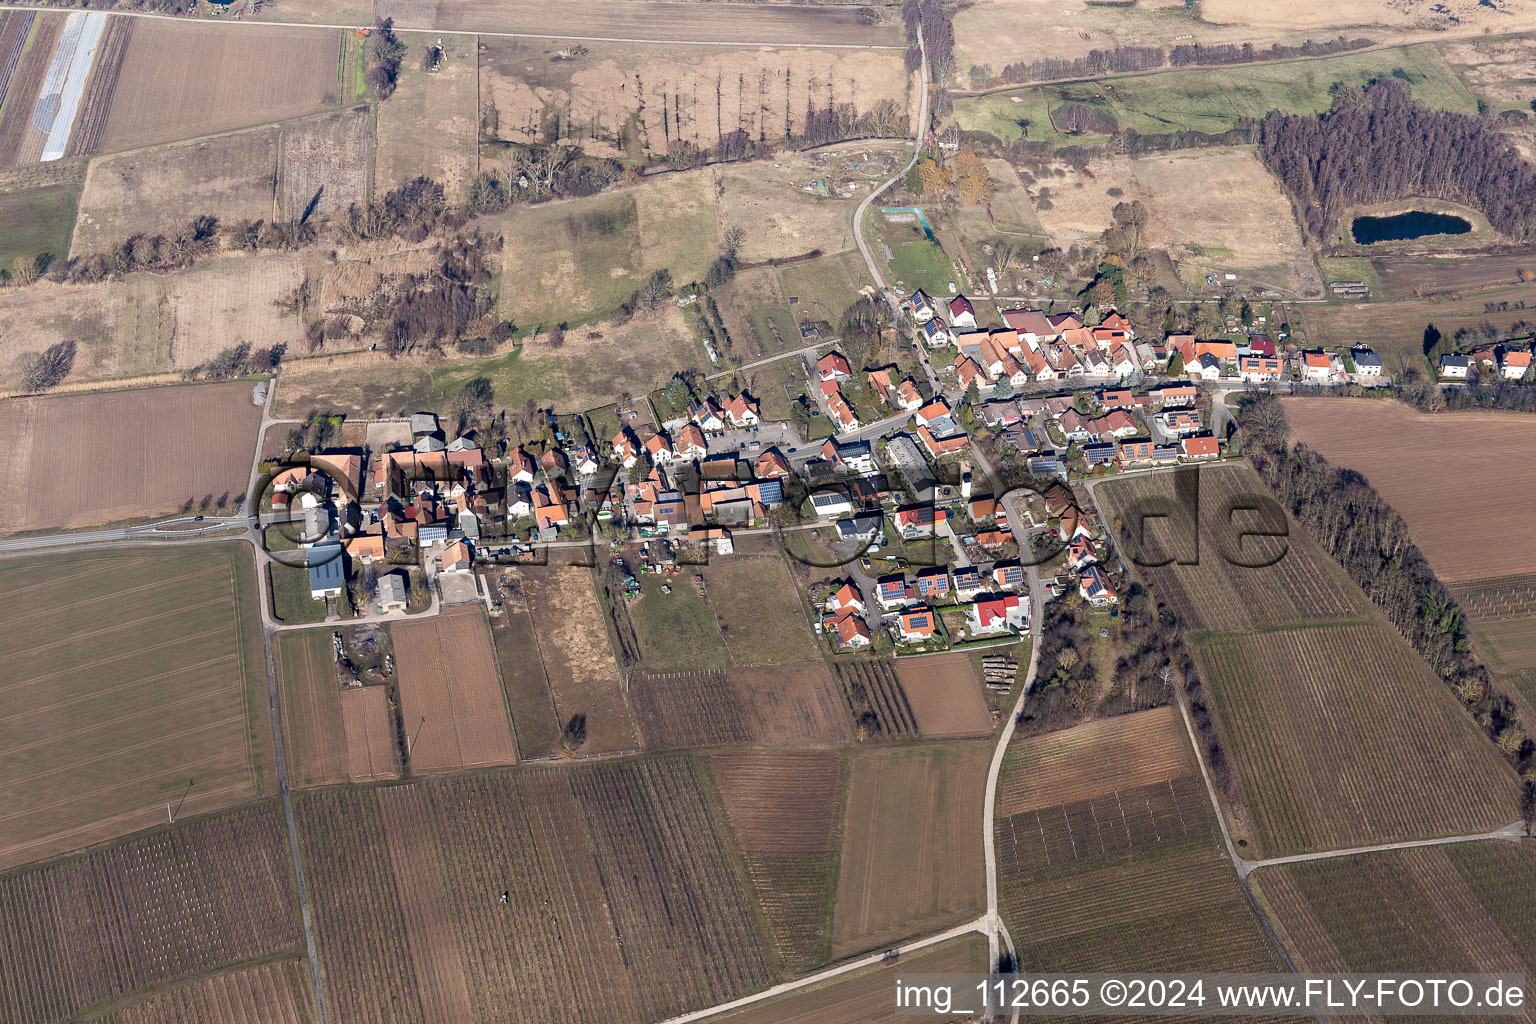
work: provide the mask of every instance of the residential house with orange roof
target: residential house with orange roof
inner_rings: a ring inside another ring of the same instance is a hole
[[[892,377],[895,367],[885,367],[867,372],[867,380],[870,387],[882,404],[894,407],[896,401],[895,394],[895,386]]]
[[[520,446],[509,452],[508,477],[511,481],[531,483],[535,480],[537,473],[537,464],[531,455]]]
[[[902,640],[909,642],[922,642],[934,636],[936,631],[936,617],[932,609],[925,606],[921,606],[899,612],[898,627]]]
[[[829,412],[838,430],[844,432],[857,429],[860,425],[856,415],[839,390],[835,389],[826,395],[826,401]]]
[[[466,573],[471,571],[473,565],[471,552],[467,543],[463,541],[456,541],[445,547],[436,559],[440,571],[444,573]]]
[[[679,430],[673,446],[675,457],[683,460],[704,458],[708,453],[705,435],[698,425],[690,422],[686,424]]]
[[[965,355],[957,355],[955,362],[957,380],[962,389],[968,388],[974,383],[978,388],[988,383],[988,378],[976,361]]]
[[[817,368],[820,380],[824,382],[847,380],[851,378],[851,369],[847,359],[841,353],[834,350],[827,353],[817,360]]]
[[[1218,458],[1220,454],[1219,442],[1216,438],[1208,434],[1184,437],[1181,442],[1181,453],[1184,458],[1192,460],[1206,460]]]
[[[775,448],[769,448],[761,453],[756,461],[754,468],[755,476],[761,479],[781,479],[790,475],[790,467],[784,456]]]
[[[846,648],[858,648],[867,646],[872,643],[872,635],[865,620],[850,610],[839,615],[834,621],[833,626],[840,645]]]
[[[696,398],[690,402],[688,409],[688,418],[706,432],[713,432],[725,429],[726,423],[723,412],[712,398]]]
[[[936,437],[927,425],[920,425],[917,431],[918,437],[932,458],[940,458],[958,453],[968,445],[970,440],[967,434],[961,432],[942,437]]]
[[[1310,380],[1326,380],[1331,378],[1334,374],[1333,360],[1329,353],[1318,351],[1301,353],[1301,363],[1304,376]]]
[[[904,411],[915,411],[923,405],[924,400],[913,378],[909,376],[902,380],[897,390],[897,406]]]
[[[1079,588],[1081,596],[1094,606],[1105,606],[1118,603],[1118,595],[1110,583],[1106,574],[1101,567],[1095,564],[1086,567],[1080,577]]]
[[[645,450],[652,463],[667,463],[673,461],[675,453],[673,445],[670,438],[665,431],[658,431],[645,441]]]
[[[745,392],[728,399],[724,407],[725,418],[733,426],[738,428],[756,426],[761,422],[759,411],[759,403]]]
[[[627,469],[631,468],[638,462],[640,450],[638,440],[631,429],[626,426],[621,429],[611,442],[613,459],[623,468]]]
[[[850,610],[855,613],[861,615],[865,613],[865,605],[862,595],[857,586],[852,580],[847,580],[839,587],[829,599],[826,606],[829,611],[837,612]]]
[[[1500,367],[1502,376],[1508,380],[1521,380],[1532,366],[1532,352],[1528,349],[1517,349],[1505,348],[1502,354]]]

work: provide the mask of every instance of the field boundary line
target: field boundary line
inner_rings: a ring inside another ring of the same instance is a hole
[[[658,1024],[689,1024],[796,991],[861,969],[886,963],[888,951],[869,955],[797,980],[783,983],[762,991],[725,1003],[666,1019]],[[902,955],[969,934],[989,931],[989,918],[984,916],[970,922],[893,949]]]
[[[400,31],[419,32],[471,37],[516,38],[652,45],[682,45],[748,48],[764,47],[797,49],[906,50],[903,46],[891,44],[862,43],[827,43],[767,40],[700,40],[589,36],[528,32],[492,31],[422,27],[407,28],[402,26]],[[226,26],[246,26],[280,28],[355,31],[371,28],[371,24],[349,24],[314,22],[256,21],[230,21],[212,22],[198,19],[193,23]],[[127,17],[148,18],[188,24],[185,17],[138,11],[110,10],[103,13]],[[30,11],[36,13],[58,13],[69,10],[56,7],[0,3],[0,10]]]

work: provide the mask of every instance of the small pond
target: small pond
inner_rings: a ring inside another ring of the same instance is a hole
[[[1354,218],[1351,227],[1352,236],[1356,244],[1370,244],[1383,241],[1404,240],[1439,234],[1468,234],[1472,226],[1469,221],[1459,216],[1422,211],[1409,211],[1389,216],[1365,216]]]

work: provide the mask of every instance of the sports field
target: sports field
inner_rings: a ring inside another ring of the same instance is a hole
[[[1241,893],[1235,871],[1222,848],[1215,817],[1177,711],[1161,708],[1094,722],[1023,741],[1011,748],[1003,770],[997,821],[1001,908],[1018,945],[1022,970],[1276,970],[1278,963]]]
[[[6,629],[0,632],[0,658],[10,665],[0,717],[0,868],[31,861],[164,822],[168,800],[185,814],[209,811],[276,791],[253,562],[246,545],[233,544],[52,555],[0,561],[0,600],[6,608]]]
[[[1316,972],[1373,972],[1422,971],[1428,963],[1445,972],[1504,972],[1530,974],[1536,965],[1536,852],[1527,846],[1499,841],[1484,841],[1257,869],[1250,879],[1275,912],[1279,931],[1301,970]]]

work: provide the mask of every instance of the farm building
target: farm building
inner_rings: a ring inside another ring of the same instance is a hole
[[[308,550],[306,561],[308,569],[310,597],[315,600],[323,600],[339,596],[346,585],[342,546],[333,540],[315,545]]]
[[[377,581],[379,610],[380,614],[402,613],[406,611],[407,601],[407,582],[401,574],[392,572],[380,576]]]

